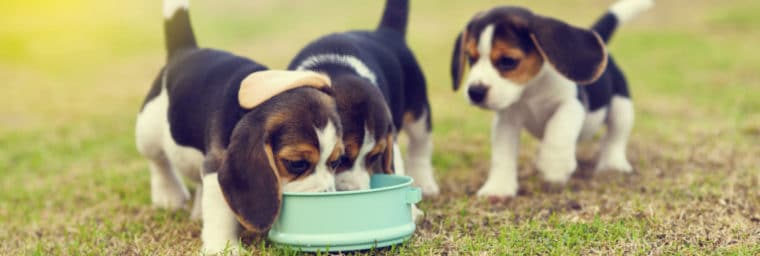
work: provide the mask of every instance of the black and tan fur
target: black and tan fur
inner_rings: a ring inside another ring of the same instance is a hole
[[[279,215],[282,191],[320,192],[334,190],[334,165],[343,151],[341,137],[342,131],[336,105],[327,78],[312,72],[268,71],[266,67],[252,60],[223,51],[197,47],[189,19],[186,1],[167,1],[165,8],[171,8],[172,13],[165,22],[167,54],[167,63],[161,70],[146,97],[137,119],[136,136],[138,150],[150,162],[152,199],[154,206],[171,209],[183,208],[190,196],[181,179],[183,175],[200,184],[197,188],[192,217],[203,219],[202,241],[204,253],[216,253],[238,243],[237,233],[239,224],[252,231],[263,232],[269,229]],[[280,80],[292,76],[302,76],[314,79],[278,91]],[[261,95],[265,95],[262,102],[244,103],[244,101]]]
[[[388,0],[379,27],[372,31],[355,31],[326,35],[306,45],[290,63],[289,70],[310,70],[326,74],[331,78],[344,130],[344,142],[347,154],[339,170],[337,186],[341,190],[341,184],[347,184],[344,189],[359,189],[368,187],[368,176],[362,172],[392,172],[391,167],[392,162],[394,171],[403,173],[403,169],[407,170],[406,174],[415,178],[415,184],[422,187],[425,194],[438,194],[438,188],[433,179],[431,159],[432,155],[432,145],[430,134],[432,129],[430,105],[427,98],[425,77],[414,55],[407,45],[405,38],[409,8],[409,0]],[[407,158],[407,168],[400,162],[401,158],[398,152],[392,153],[397,133],[404,129],[410,137],[410,153]],[[376,145],[369,150],[370,154],[359,154],[366,142]],[[365,166],[356,166],[358,161]]]
[[[520,130],[524,128],[535,137],[542,140],[536,164],[545,181],[551,184],[564,184],[576,168],[575,149],[577,140],[591,138],[603,122],[609,128],[602,144],[596,170],[616,170],[628,173],[633,170],[625,155],[625,148],[633,122],[633,109],[627,84],[622,72],[609,55],[605,46],[618,24],[651,7],[652,0],[620,0],[590,29],[580,28],[556,19],[536,14],[525,8],[510,6],[498,7],[476,14],[466,25],[455,41],[451,65],[451,73],[454,91],[465,86],[465,95],[470,103],[481,108],[493,110],[495,114],[492,141],[493,147],[489,177],[477,195],[500,198],[514,196],[517,191],[517,158]]]

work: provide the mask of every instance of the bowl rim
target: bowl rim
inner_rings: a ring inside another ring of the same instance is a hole
[[[397,189],[402,187],[409,186],[413,183],[414,179],[408,176],[393,174],[374,174],[371,176],[383,176],[396,177],[406,179],[404,182],[396,185],[373,189],[363,190],[344,191],[324,192],[283,192],[283,197],[287,196],[296,197],[324,197],[337,196],[370,193],[391,190]]]

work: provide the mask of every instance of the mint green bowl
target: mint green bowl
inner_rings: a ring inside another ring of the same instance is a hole
[[[268,234],[269,239],[278,246],[310,252],[320,251],[327,252],[360,250],[385,247],[401,243],[409,239],[416,228],[411,215],[411,206],[421,200],[420,189],[411,187],[412,178],[398,175],[372,175],[370,183],[371,189],[360,191],[347,191],[323,193],[284,193],[280,216]]]

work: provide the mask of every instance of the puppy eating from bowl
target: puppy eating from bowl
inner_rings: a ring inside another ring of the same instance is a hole
[[[423,194],[430,196],[436,195],[440,192],[433,173],[432,158],[433,153],[431,115],[424,75],[414,55],[407,45],[405,40],[409,8],[409,0],[387,0],[379,26],[374,31],[353,31],[326,35],[310,43],[302,49],[290,63],[289,69],[325,73],[332,81],[339,113],[344,129],[345,154],[336,172],[336,189],[341,190],[362,190],[370,188],[370,176],[374,173],[393,173],[413,177],[415,186],[421,188]],[[405,131],[409,138],[408,153],[405,164],[396,140],[400,130]],[[415,222],[421,220],[423,213],[413,204],[412,213]]]
[[[255,232],[263,232],[269,229],[278,216],[283,192],[322,192],[335,190],[334,171],[343,152],[342,128],[328,77],[311,71],[273,71],[254,61],[222,51],[198,47],[190,23],[186,0],[166,0],[164,4],[167,63],[161,70],[146,97],[136,121],[136,140],[138,151],[148,160],[151,177],[151,200],[155,207],[167,209],[182,208],[190,196],[180,177],[184,176],[198,183],[191,218],[202,219],[203,253],[214,254],[228,249],[237,250],[239,226]]]
[[[368,189],[371,173],[393,173],[411,176],[414,180],[414,186],[420,187],[425,195],[431,196],[440,193],[434,178],[432,160],[433,153],[431,115],[426,89],[425,77],[405,39],[409,9],[409,0],[387,0],[379,26],[372,31],[352,31],[326,35],[306,45],[290,63],[289,70],[307,70],[324,73],[331,78],[344,130],[345,157],[336,174],[336,185],[338,190]],[[403,160],[396,139],[402,129],[409,136],[408,156]]]

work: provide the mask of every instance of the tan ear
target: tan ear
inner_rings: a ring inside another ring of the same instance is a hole
[[[276,220],[279,214],[282,195],[280,185],[280,179],[275,164],[272,150],[266,139],[266,132],[255,126],[253,127],[242,127],[234,132],[230,145],[226,151],[220,168],[218,172],[218,177],[224,197],[240,223],[248,230],[256,232],[266,232]]]
[[[386,150],[385,148],[383,163],[382,168],[382,172],[386,174],[394,174],[396,169],[392,167],[393,161],[392,163],[393,157],[393,135],[389,134],[386,139]]]
[[[300,87],[313,87],[319,89],[331,86],[330,78],[325,75],[311,71],[296,71],[274,70],[266,70],[253,73],[247,76],[241,83],[238,95],[239,104],[243,108],[248,109],[252,109],[267,100],[285,91]]]

